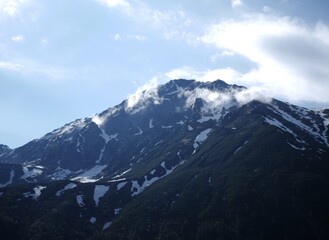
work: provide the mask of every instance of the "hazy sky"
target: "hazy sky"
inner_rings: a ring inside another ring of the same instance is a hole
[[[177,78],[192,78],[207,81],[219,79],[257,89],[264,94],[304,106],[322,107],[329,105],[329,2],[325,0],[170,0],[163,1],[135,0],[0,0],[0,143],[13,147],[17,147],[52,130],[78,118],[91,116],[119,103],[140,86],[155,78],[160,83]]]

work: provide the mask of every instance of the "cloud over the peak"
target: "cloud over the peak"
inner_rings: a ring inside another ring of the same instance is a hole
[[[244,4],[243,3],[241,0],[231,0],[231,4],[232,8],[235,8],[240,6]]]
[[[229,51],[246,58],[253,62],[257,67],[241,75],[236,82],[241,82],[248,86],[257,86],[262,88],[265,93],[273,96],[282,97],[291,101],[302,101],[329,102],[329,96],[326,89],[329,89],[329,71],[328,67],[329,61],[329,30],[328,26],[320,22],[313,27],[309,27],[301,21],[287,17],[279,17],[260,14],[246,17],[241,20],[228,20],[222,21],[209,27],[205,35],[200,38],[202,42],[215,46],[223,51]]]
[[[163,100],[158,95],[157,88],[158,84],[157,82],[157,78],[152,78],[149,82],[138,88],[136,92],[135,93],[128,96],[125,108],[126,108],[127,111],[131,113],[135,113],[140,111],[146,108],[150,103],[151,102],[156,105],[161,103]]]

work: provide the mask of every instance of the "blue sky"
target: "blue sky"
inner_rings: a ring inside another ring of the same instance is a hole
[[[0,143],[13,147],[17,147],[52,130],[78,118],[91,116],[119,103],[140,86],[155,81],[162,83],[175,78],[191,78],[204,81],[219,79],[253,88],[261,93],[300,105],[310,107],[320,107],[329,106],[329,21],[328,17],[329,5],[326,0],[185,0],[178,1],[120,0],[0,0],[0,107],[1,111],[0,126]]]

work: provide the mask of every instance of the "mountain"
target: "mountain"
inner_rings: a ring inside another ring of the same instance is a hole
[[[329,130],[329,109],[311,110],[265,97],[241,86],[227,84],[220,80],[205,83],[196,81],[179,79],[154,88],[146,88],[129,97],[120,104],[90,118],[78,119],[16,149],[0,145],[0,234],[10,239],[220,239],[328,239],[329,208],[327,203],[329,199]]]

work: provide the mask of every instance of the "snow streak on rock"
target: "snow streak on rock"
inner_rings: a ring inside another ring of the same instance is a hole
[[[78,176],[71,179],[73,181],[78,181],[82,183],[95,182],[99,181],[102,177],[95,179],[95,177],[101,173],[107,166],[108,165],[102,165],[104,166],[98,165],[96,165],[96,166],[86,171]]]
[[[14,170],[12,169],[10,173],[10,177],[7,183],[1,184],[0,183],[0,188],[3,187],[7,186],[11,184],[15,174]]]

